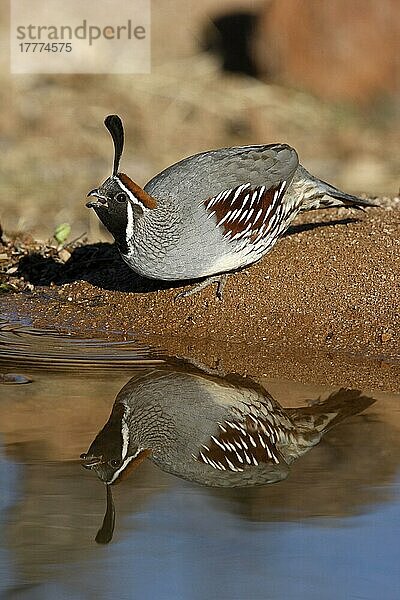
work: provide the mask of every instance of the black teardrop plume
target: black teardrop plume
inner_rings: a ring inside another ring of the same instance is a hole
[[[100,544],[108,544],[112,540],[115,524],[115,508],[112,495],[111,486],[106,484],[106,495],[107,501],[106,508],[106,512],[104,517],[102,526],[99,530],[95,538],[95,541]]]
[[[116,175],[118,172],[119,165],[124,145],[124,131],[122,121],[118,115],[108,115],[105,119],[104,123],[106,127],[110,133],[112,137],[114,145],[114,157],[113,170],[112,174]]]

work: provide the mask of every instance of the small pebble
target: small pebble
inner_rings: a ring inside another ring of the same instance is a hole
[[[4,374],[0,374],[0,384],[6,384],[10,385],[19,384],[25,384],[30,383],[33,381],[32,380],[23,375],[11,373],[8,373]]]
[[[69,259],[71,256],[71,254],[68,250],[64,249],[63,249],[58,252],[58,257],[62,263],[66,263]]]

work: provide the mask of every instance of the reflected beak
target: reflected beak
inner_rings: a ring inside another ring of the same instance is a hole
[[[93,189],[87,194],[87,198],[92,196],[96,198],[95,200],[92,200],[86,203],[86,207],[91,208],[101,207],[105,207],[107,204],[107,198],[100,193],[98,189]]]
[[[84,468],[91,469],[92,467],[101,463],[103,458],[102,456],[95,456],[91,455],[81,454],[80,457],[81,459],[81,463]]]

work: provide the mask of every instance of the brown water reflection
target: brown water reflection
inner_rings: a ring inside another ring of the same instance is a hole
[[[343,518],[357,524],[357,515],[373,515],[387,507],[395,507],[400,458],[399,405],[400,395],[370,394],[378,401],[361,414],[352,416],[327,433],[319,444],[293,464],[288,479],[277,484],[243,489],[220,489],[203,487],[183,481],[160,470],[147,460],[128,479],[112,490],[118,514],[115,541],[106,549],[95,544],[94,538],[103,518],[105,503],[103,487],[96,477],[80,467],[79,455],[90,443],[107,420],[116,394],[138,370],[123,366],[105,371],[53,371],[20,366],[19,372],[33,380],[25,386],[0,386],[0,441],[2,445],[0,468],[3,497],[9,499],[2,513],[2,543],[9,560],[5,564],[0,553],[1,590],[13,597],[11,591],[20,587],[27,598],[33,597],[32,585],[37,585],[39,597],[62,597],[61,589],[69,589],[67,597],[89,597],[107,585],[108,566],[118,572],[128,559],[131,573],[136,567],[143,570],[146,586],[137,588],[146,597],[201,597],[197,595],[163,592],[153,587],[152,561],[166,560],[169,551],[174,557],[173,540],[184,536],[186,550],[179,554],[179,576],[170,574],[177,582],[181,576],[193,583],[191,571],[194,562],[205,576],[218,532],[218,551],[228,561],[230,541],[236,529],[247,549],[238,550],[237,560],[246,562],[250,549],[262,581],[266,559],[262,548],[252,548],[255,533],[276,541],[274,531],[285,538],[285,523],[304,528],[306,523],[317,531],[320,538],[324,540],[324,531],[342,531]],[[301,406],[321,395],[325,398],[333,391],[322,387],[264,379],[263,384],[283,406]],[[132,598],[122,575],[112,589],[121,597]],[[319,559],[316,544],[300,550],[317,563]],[[268,561],[283,565],[273,548],[269,547]],[[203,536],[209,540],[196,559],[193,554]],[[218,566],[218,577],[225,573],[227,562]],[[362,548],[362,540],[354,536],[355,548]],[[242,574],[248,585],[252,585],[252,575]],[[370,532],[379,531],[372,516]],[[69,588],[72,583],[79,592],[74,595]],[[45,596],[43,586],[54,585]],[[253,598],[266,597],[261,590],[259,596],[252,591]],[[280,597],[291,598],[290,594],[280,592]],[[204,594],[213,597],[206,588]]]

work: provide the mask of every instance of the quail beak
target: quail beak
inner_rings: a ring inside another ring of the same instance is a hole
[[[102,456],[97,456],[82,454],[80,457],[82,466],[87,469],[91,469],[92,467],[101,463],[103,458]]]
[[[86,207],[89,208],[107,207],[107,198],[103,195],[100,193],[98,189],[93,189],[87,194],[87,198],[92,196],[96,198],[95,200],[92,200],[86,203]]]

